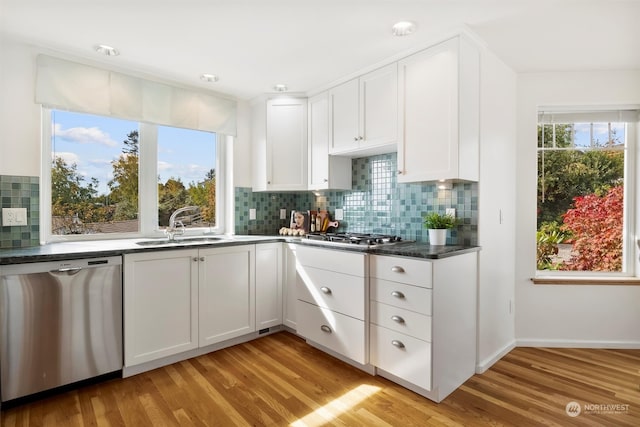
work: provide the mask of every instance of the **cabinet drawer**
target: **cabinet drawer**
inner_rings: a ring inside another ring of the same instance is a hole
[[[403,333],[421,340],[431,342],[431,331],[432,317],[391,306],[377,302],[371,302],[371,322],[378,325],[397,332]]]
[[[427,390],[431,390],[431,343],[427,342],[375,325],[371,325],[371,337],[370,352],[371,364],[381,369]]]
[[[365,322],[306,302],[298,300],[296,308],[297,322],[297,333],[312,341],[337,352],[361,364],[367,363],[367,353],[365,349]]]
[[[370,276],[372,277],[429,288],[432,288],[432,263],[428,261],[399,257],[381,256],[377,255],[371,257],[370,266]]]
[[[356,276],[364,277],[366,272],[366,255],[362,253],[357,253],[341,250],[316,248],[299,244],[297,248],[296,256],[299,264],[303,266],[309,266],[351,275]]]
[[[364,320],[365,305],[367,301],[365,290],[365,282],[364,278],[334,272],[311,267],[299,266],[300,280],[297,281],[297,298],[301,300],[351,316],[359,319]]]
[[[374,278],[370,278],[370,296],[371,300],[380,302],[397,307],[426,315],[431,315],[432,311],[432,290],[420,287]]]

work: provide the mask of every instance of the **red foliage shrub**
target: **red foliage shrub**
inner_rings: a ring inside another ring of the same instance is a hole
[[[567,211],[563,218],[563,229],[571,232],[574,237],[572,259],[563,265],[562,270],[589,271],[622,271],[623,186],[617,186],[612,188],[603,196],[591,194],[574,198],[574,208]]]

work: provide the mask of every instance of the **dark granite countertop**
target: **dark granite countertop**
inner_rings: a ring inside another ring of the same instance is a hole
[[[393,244],[368,247],[348,244],[338,245],[329,244],[321,241],[308,240],[299,238],[296,242],[302,244],[310,246],[315,246],[335,250],[355,251],[379,255],[397,256],[428,259],[439,259],[463,254],[467,253],[480,251],[482,247],[476,246],[466,246],[454,245],[434,246],[420,242],[401,242]]]
[[[235,235],[225,235],[214,241],[193,241],[188,238],[180,239],[175,243],[147,246],[139,243],[155,239],[151,238],[125,239],[67,242],[53,243],[33,247],[0,250],[0,265],[97,257],[116,256],[129,253],[173,250],[177,249],[232,246],[248,244],[275,242],[286,242],[320,247],[333,250],[355,251],[374,254],[430,259],[438,259],[477,251],[481,248],[477,246],[432,246],[426,243],[414,242],[403,242],[391,245],[368,248],[356,245],[329,245],[296,237],[273,236]]]

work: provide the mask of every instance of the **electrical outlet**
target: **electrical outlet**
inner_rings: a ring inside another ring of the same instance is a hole
[[[280,209],[280,218],[281,220],[285,220],[286,218],[286,211],[287,213],[286,209]]]
[[[343,220],[344,218],[344,213],[343,209],[335,209],[335,220]]]
[[[456,216],[456,209],[454,208],[446,208],[445,213],[445,214],[455,218]]]
[[[256,210],[255,208],[251,208],[250,210],[249,208],[249,220],[255,220],[256,218]]]
[[[2,208],[2,226],[27,226],[27,208]]]

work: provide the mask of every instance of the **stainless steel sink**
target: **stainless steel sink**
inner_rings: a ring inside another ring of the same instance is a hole
[[[136,242],[137,245],[144,246],[155,246],[178,245],[201,244],[220,242],[224,240],[222,237],[207,236],[205,237],[199,237],[185,238],[175,239],[171,240],[166,238],[149,240],[142,241]]]

